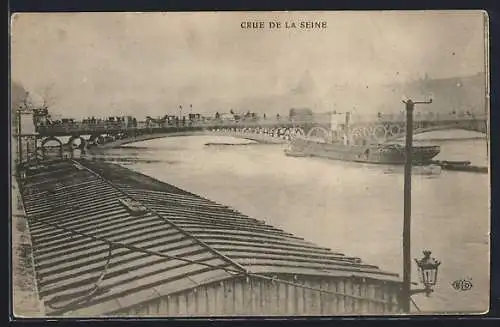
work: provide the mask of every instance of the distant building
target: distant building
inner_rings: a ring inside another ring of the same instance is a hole
[[[311,109],[307,108],[291,108],[289,112],[289,119],[291,122],[298,123],[308,123],[313,122],[314,116],[314,115]]]
[[[393,105],[380,106],[376,110],[384,113],[392,111],[401,111],[400,99],[402,95],[417,100],[427,100],[427,98],[433,98],[433,103],[425,106],[423,110],[435,113],[441,115],[448,115],[454,112],[458,114],[464,112],[469,112],[477,114],[486,112],[487,98],[487,81],[485,73],[478,73],[478,74],[460,77],[438,78],[423,78],[403,84],[395,84],[387,87],[387,91],[392,94]],[[385,99],[390,97],[384,94]]]

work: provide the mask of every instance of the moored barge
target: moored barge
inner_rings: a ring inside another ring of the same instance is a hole
[[[285,154],[289,156],[311,156],[320,157],[337,160],[368,163],[385,164],[404,164],[406,161],[405,146],[395,144],[350,145],[339,143],[335,143],[323,142],[303,137],[296,137],[290,144],[289,148],[285,150]],[[423,145],[419,146],[413,146],[412,151],[412,160],[414,164],[429,164],[433,158],[439,154],[440,150],[440,146],[434,145]]]

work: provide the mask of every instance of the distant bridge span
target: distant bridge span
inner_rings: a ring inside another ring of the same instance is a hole
[[[267,135],[251,133],[235,132],[217,132],[206,129],[205,130],[195,131],[175,132],[141,135],[134,137],[129,137],[125,139],[116,139],[96,146],[101,149],[114,148],[124,145],[149,140],[170,137],[195,136],[205,136],[209,135],[226,136],[250,140],[260,143],[273,144],[279,144],[286,143],[288,140]]]
[[[285,128],[281,127],[260,132],[253,130],[242,128],[207,128],[187,129],[179,131],[171,128],[167,130],[151,130],[147,133],[134,133],[130,135],[108,135],[104,136],[99,133],[95,133],[88,138],[76,134],[72,135],[66,143],[62,143],[61,136],[41,136],[41,143],[42,151],[44,151],[45,147],[48,142],[55,142],[62,149],[69,149],[73,148],[88,149],[91,145],[99,149],[106,149],[119,147],[128,144],[140,142],[155,139],[170,137],[195,136],[205,136],[209,135],[234,137],[236,138],[245,139],[265,144],[280,144],[287,143],[290,139],[290,135],[285,134]],[[81,140],[79,145],[74,144],[74,140]],[[298,134],[304,134],[302,130],[298,129]]]
[[[307,137],[322,138],[326,140],[333,140],[340,139],[342,135],[347,134],[351,142],[355,144],[372,143],[383,143],[393,141],[405,137],[406,133],[406,121],[385,121],[382,120],[373,122],[359,122],[351,124],[346,134],[344,125],[339,125],[337,130],[332,130],[328,127],[323,125],[316,125],[307,131]],[[436,122],[432,121],[414,121],[413,134],[415,135],[434,131],[453,130],[464,130],[477,132],[486,134],[488,129],[486,120],[481,120],[466,119],[462,120],[449,120]]]

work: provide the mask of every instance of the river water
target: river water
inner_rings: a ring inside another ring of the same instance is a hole
[[[119,157],[122,164],[129,168],[230,206],[244,213],[333,250],[360,257],[366,262],[402,274],[403,175],[402,171],[392,167],[341,162],[317,158],[297,158],[284,156],[285,145],[264,145],[228,137],[202,136],[188,136],[152,140],[105,151],[108,158]],[[431,296],[417,295],[413,297],[421,311],[443,313],[473,312],[478,313],[487,311],[489,302],[489,176],[485,174],[443,171],[437,176],[414,175],[412,193],[412,257],[421,258],[423,249],[430,249],[435,257],[442,261],[435,291]],[[477,165],[488,165],[486,140],[482,139],[431,141],[440,144],[442,151],[436,159],[447,160],[468,160]],[[469,279],[474,287],[468,291],[457,291],[451,285],[454,280]],[[446,135],[429,133],[427,139],[450,138]],[[419,281],[415,264],[412,274],[413,281]],[[204,145],[218,142],[240,145]]]

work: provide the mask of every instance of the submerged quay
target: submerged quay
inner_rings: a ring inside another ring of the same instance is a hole
[[[399,313],[400,278],[397,274],[381,270],[377,266],[365,263],[361,259],[322,247],[243,214],[231,208],[118,165],[103,162],[63,159],[28,169],[19,186],[32,240],[36,289],[45,315],[79,317],[98,316],[175,316],[206,315],[214,316],[247,315],[326,315]]]

